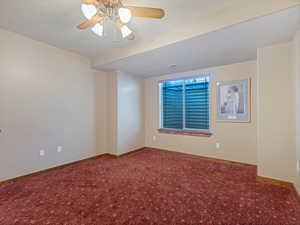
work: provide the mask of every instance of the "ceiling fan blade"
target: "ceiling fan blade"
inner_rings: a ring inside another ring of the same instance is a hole
[[[96,5],[99,4],[103,6],[107,4],[108,2],[108,0],[82,0],[83,3],[88,4]]]
[[[100,3],[102,3],[104,5],[108,4],[109,1],[107,0],[95,0],[98,1]]]
[[[77,28],[83,30],[81,29],[85,29],[97,23],[102,21],[104,19],[98,15],[95,16],[91,18],[91,19],[84,22],[77,26]]]
[[[127,8],[132,12],[133,16],[138,17],[155,18],[159,19],[164,17],[165,15],[165,11],[163,9],[157,8],[148,8],[140,7],[128,6],[124,6]]]
[[[88,4],[93,4],[94,5],[98,3],[98,1],[96,0],[82,0],[83,3]]]

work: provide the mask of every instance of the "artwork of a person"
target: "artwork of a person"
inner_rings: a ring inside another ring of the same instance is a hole
[[[228,90],[226,96],[226,104],[224,105],[225,109],[225,112],[230,114],[234,115],[238,113],[239,105],[239,88],[236,86],[231,86]]]
[[[250,114],[249,109],[250,105],[250,99],[249,80],[238,80],[236,81],[225,81],[222,83],[217,83],[218,89],[217,96],[218,94],[218,121],[242,121],[249,122]]]

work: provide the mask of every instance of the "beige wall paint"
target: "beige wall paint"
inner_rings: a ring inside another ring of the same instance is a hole
[[[145,138],[146,146],[151,147],[174,150],[187,153],[236,161],[253,164],[257,164],[257,137],[256,106],[257,102],[256,91],[256,60],[247,62],[201,70],[149,78],[145,80]],[[176,135],[166,134],[160,134],[156,131],[159,127],[159,107],[158,84],[160,80],[197,75],[203,72],[212,72],[212,91],[211,102],[212,108],[211,131],[214,135],[210,138],[204,137],[196,137]],[[231,80],[246,78],[252,78],[252,123],[224,123],[216,122],[216,81]],[[215,146],[216,143],[220,143],[221,147],[218,151]],[[152,140],[155,135],[156,141]]]
[[[106,112],[99,106],[107,101],[102,88],[106,88],[105,78],[106,74],[92,70],[88,59],[72,53],[27,38],[23,36],[0,29],[0,127],[3,131],[0,135],[0,181],[37,171],[100,154],[106,152],[105,133],[100,131],[96,125],[96,113],[105,116]],[[39,149],[44,149],[47,154],[43,157],[39,156]],[[56,152],[57,146],[63,146],[64,150],[61,154]],[[98,122],[105,124],[105,118],[100,118]],[[102,91],[96,93],[96,86]],[[96,102],[99,107],[94,107]]]
[[[295,79],[293,71],[293,58],[292,43],[286,43],[264,48],[258,50],[258,96],[259,100],[258,111],[258,174],[261,176],[284,180],[294,182],[295,174],[295,158],[296,160],[295,148]]]
[[[111,90],[108,85],[110,73],[108,73],[101,71],[95,71],[94,84],[94,89],[95,95],[94,99],[95,113],[95,118],[96,134],[95,132],[96,138],[96,149],[102,153],[109,153],[110,151],[110,141],[107,130],[108,131],[109,130],[110,124],[108,119],[110,114],[109,115],[109,110],[108,106],[109,102],[109,90]]]
[[[295,84],[295,94],[296,98],[295,99],[296,111],[295,116],[296,114],[296,130],[295,134],[296,140],[296,156],[297,156],[295,161],[296,165],[296,172],[295,183],[299,193],[300,195],[300,30],[298,30],[293,41],[294,55],[294,62]]]
[[[108,130],[106,130],[107,134],[108,148],[108,152],[112,154],[117,154],[117,134],[118,114],[118,94],[117,90],[118,88],[117,77],[117,73],[115,72],[110,72],[109,74],[108,72],[107,83],[107,95],[108,97],[106,107],[107,105],[107,110],[108,116],[107,114],[108,127],[107,125]]]
[[[131,75],[127,73],[118,71],[119,72],[112,72],[108,73],[107,80],[107,130],[106,129],[107,137],[107,148],[109,153],[116,155],[120,155],[145,146],[144,139],[144,122],[143,99],[143,78]]]
[[[117,150],[118,155],[129,152],[133,150],[138,149],[144,146],[144,124],[143,97],[144,91],[143,84],[144,86],[143,78],[131,75],[127,73],[123,72],[118,72],[118,108],[118,115],[117,122],[118,120],[117,131],[118,135]]]
[[[104,153],[121,154],[145,146],[174,150],[194,154],[254,164],[258,164],[259,175],[299,183],[300,176],[296,169],[297,159],[300,160],[299,141],[299,117],[295,126],[295,109],[299,115],[299,79],[300,38],[299,31],[293,42],[265,48],[258,50],[258,79],[256,73],[256,61],[252,61],[207,69],[144,79],[121,72],[108,73],[92,70],[87,58],[29,39],[23,36],[0,29],[0,127],[3,131],[0,135],[0,181]],[[213,136],[209,138],[160,134],[156,131],[159,125],[158,81],[167,79],[201,74],[201,72],[212,72],[212,118],[211,129]],[[252,123],[216,123],[216,81],[242,79],[250,76],[252,80]],[[57,153],[55,148],[60,145],[64,147],[63,153]],[[47,150],[44,158],[39,156],[39,149]],[[216,142],[221,144],[220,151],[215,148]],[[274,98],[282,103],[279,108]],[[296,146],[298,151],[298,159],[296,155]]]

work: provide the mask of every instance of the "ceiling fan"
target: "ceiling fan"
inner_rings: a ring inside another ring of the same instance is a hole
[[[132,16],[137,17],[151,18],[160,19],[164,17],[165,13],[163,9],[155,8],[149,8],[129,6],[125,6],[122,4],[122,0],[82,0],[81,9],[84,15],[88,19],[76,27],[81,30],[91,27],[93,32],[100,36],[103,36],[104,26],[105,21],[109,20],[113,22],[118,29],[120,29],[123,38],[127,38],[129,40],[134,40],[135,36],[132,31],[126,24],[131,21]]]

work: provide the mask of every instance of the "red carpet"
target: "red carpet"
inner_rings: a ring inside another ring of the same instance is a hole
[[[116,225],[237,225],[300,225],[300,208],[296,193],[292,188],[288,188],[256,182],[256,171],[254,167],[240,166],[218,163],[197,158],[191,158],[180,154],[153,150],[145,150],[118,158],[107,156],[87,161],[61,169],[56,170],[11,184],[0,185],[0,225],[7,225]]]

